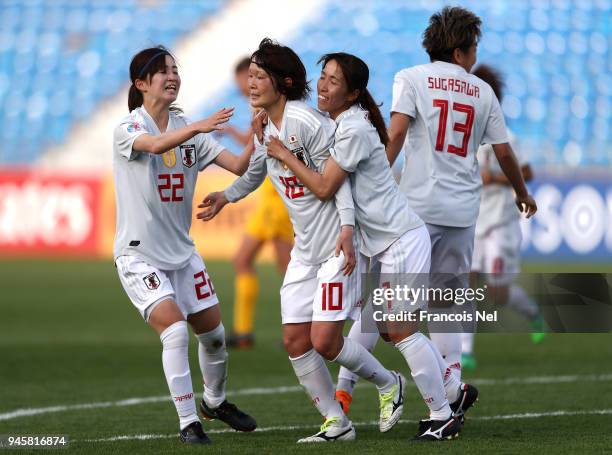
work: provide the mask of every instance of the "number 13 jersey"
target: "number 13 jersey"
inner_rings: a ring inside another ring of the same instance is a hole
[[[114,247],[114,259],[122,255],[136,256],[150,265],[162,270],[177,270],[187,265],[195,249],[193,241],[189,235],[192,219],[192,202],[198,173],[214,161],[224,148],[208,134],[198,134],[182,144],[159,155],[133,150],[133,144],[137,137],[143,134],[159,135],[160,131],[153,120],[143,107],[139,107],[126,116],[114,130],[113,157],[113,171],[115,186],[116,210],[116,231]],[[184,127],[190,122],[182,116],[170,111],[167,131]]]
[[[481,143],[496,144],[508,142],[505,123],[500,105],[490,86],[458,65],[440,61],[404,69],[396,74],[393,87],[392,111],[408,115],[411,120],[404,146],[405,160],[399,187],[407,195],[410,206],[427,223],[445,226],[468,227],[475,223],[479,210],[481,182],[476,152]]]

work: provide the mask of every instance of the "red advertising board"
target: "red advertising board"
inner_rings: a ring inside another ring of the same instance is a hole
[[[98,176],[90,176],[36,172],[29,169],[19,170],[0,170],[0,254],[4,256],[47,255],[91,256],[98,254],[98,244],[100,225],[100,208],[102,193],[102,179]]]

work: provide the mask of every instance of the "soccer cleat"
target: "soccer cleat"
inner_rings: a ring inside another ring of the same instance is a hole
[[[251,349],[254,345],[254,336],[252,333],[240,334],[235,334],[231,333],[226,339],[226,346],[230,348],[241,349]]]
[[[406,386],[406,380],[400,373],[392,372],[392,373],[396,378],[396,383],[388,393],[379,394],[380,408],[379,428],[381,432],[387,432],[398,422],[403,412],[404,397]]]
[[[345,422],[345,426],[339,417],[327,418],[320,428],[320,431],[314,435],[304,438],[298,440],[297,443],[307,443],[330,442],[355,440],[356,436],[355,430],[351,422],[346,418],[344,418]]]
[[[545,327],[544,320],[539,313],[531,322],[530,326],[532,331],[530,334],[530,337],[533,344],[538,344],[542,342],[546,337]]]
[[[211,444],[212,442],[204,432],[201,423],[197,421],[190,424],[186,427],[180,431],[179,436],[180,441],[187,444]]]
[[[477,363],[474,355],[465,353],[462,353],[461,358],[461,369],[467,371],[471,371],[476,369]]]
[[[345,415],[348,415],[349,413],[350,406],[352,402],[352,397],[350,393],[344,390],[340,389],[335,392],[335,400],[340,404]]]
[[[421,420],[419,423],[419,429],[417,434],[414,438],[414,440],[423,441],[439,441],[447,439],[457,438],[461,429],[461,425],[457,418],[453,415],[447,419],[445,420]]]
[[[217,408],[213,409],[207,406],[203,399],[200,404],[200,412],[205,419],[212,420],[217,419],[223,421],[235,430],[245,432],[250,432],[255,430],[257,426],[256,422],[252,417],[238,409],[234,404],[230,403],[226,400]]]
[[[460,423],[464,425],[465,419],[465,412],[474,405],[474,403],[478,400],[478,396],[479,392],[475,387],[469,384],[461,384],[459,396],[456,401],[449,405],[453,413]]]

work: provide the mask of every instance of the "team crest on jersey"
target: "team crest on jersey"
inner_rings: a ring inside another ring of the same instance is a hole
[[[140,125],[136,122],[134,122],[127,125],[127,131],[131,133],[138,131],[142,130],[141,129]]]
[[[195,145],[191,144],[185,145],[180,145],[180,149],[182,160],[184,166],[190,168],[195,164],[196,160]]]
[[[290,135],[289,138],[289,143],[292,144],[297,142],[298,140],[296,135]]]
[[[154,272],[144,277],[143,280],[145,284],[149,290],[157,290],[160,285],[160,281],[156,273]]]
[[[162,159],[167,168],[173,168],[176,164],[176,154],[174,149],[172,149],[162,154]]]
[[[306,167],[311,168],[311,162],[305,151],[303,147],[299,146],[297,147],[291,150],[291,151]]]

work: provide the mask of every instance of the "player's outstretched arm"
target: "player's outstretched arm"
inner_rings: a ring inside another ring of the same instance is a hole
[[[199,208],[204,209],[196,214],[196,218],[205,221],[209,221],[213,219],[223,208],[229,201],[227,199],[224,192],[214,192],[207,195],[202,202],[198,207]]]
[[[235,155],[226,149],[221,152],[213,162],[219,166],[228,171],[240,176],[244,174],[248,168],[250,159],[255,148],[252,141],[246,145],[243,151],[240,155]]]
[[[514,189],[516,194],[516,204],[520,212],[526,213],[528,219],[535,214],[537,210],[537,206],[535,201],[528,193],[520,167],[511,147],[508,143],[492,145],[495,155],[504,174]]]
[[[317,172],[310,169],[300,160],[276,137],[271,137],[269,142],[266,144],[268,156],[275,158],[284,163],[309,190],[313,192],[317,198],[323,201],[329,200],[336,192],[346,177],[346,173],[331,157],[326,161],[323,174]]]
[[[410,117],[405,114],[397,112],[392,112],[388,131],[389,139],[386,149],[387,157],[391,167],[394,163],[401,150],[405,140],[410,122]]]
[[[144,152],[154,154],[161,154],[179,145],[200,133],[208,133],[212,131],[223,129],[223,124],[227,122],[233,114],[234,108],[223,108],[208,118],[191,123],[184,127],[165,132],[159,135],[142,134],[136,138],[133,144],[133,150],[140,152]]]

